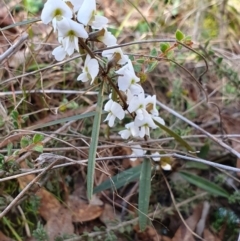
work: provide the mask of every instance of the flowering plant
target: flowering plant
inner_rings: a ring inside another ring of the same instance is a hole
[[[108,31],[108,18],[97,15],[96,0],[47,0],[44,6],[41,17],[42,21],[46,24],[52,22],[53,28],[57,35],[59,46],[54,49],[52,53],[58,62],[75,53],[80,53],[84,63],[82,71],[77,78],[78,81],[87,82],[89,81],[89,85],[100,86],[98,100],[98,107],[93,124],[92,141],[89,152],[88,167],[88,197],[90,200],[93,192],[93,180],[95,164],[96,149],[100,125],[102,109],[108,114],[104,121],[111,127],[115,125],[124,123],[125,128],[118,132],[122,139],[128,140],[129,146],[134,139],[142,139],[146,141],[151,138],[151,131],[156,129],[165,125],[164,119],[159,116],[159,112],[156,106],[156,95],[151,96],[146,94],[142,85],[146,78],[146,73],[149,69],[142,73],[136,73],[134,69],[134,61],[127,55],[123,51],[121,47],[117,44],[117,40],[112,33]],[[159,152],[155,150],[150,155],[151,161],[161,163],[161,167],[166,170],[171,170],[171,166],[168,162],[161,161]],[[132,145],[132,155],[129,157],[131,161],[135,161],[139,156],[143,156],[146,152],[141,145]],[[167,56],[170,51],[179,44],[170,45],[165,44],[160,46],[162,54],[155,56],[158,62],[157,58]],[[100,42],[106,47],[100,51],[92,49],[93,44],[88,43]],[[148,171],[147,176],[151,171],[151,162],[145,159],[145,166],[143,171]],[[103,107],[103,95],[106,89],[110,89],[110,93],[108,93],[108,100]],[[191,44],[190,39],[183,36],[180,31],[179,40],[189,41],[186,43]],[[154,67],[155,66],[151,66],[151,71]],[[150,178],[148,184],[150,186]]]

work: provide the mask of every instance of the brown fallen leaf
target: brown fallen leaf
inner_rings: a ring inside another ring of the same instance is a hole
[[[6,236],[0,231],[0,240],[3,241],[14,241],[14,240]]]
[[[185,225],[185,224],[182,223],[175,234],[175,235],[172,240],[173,241],[195,241],[193,234],[189,231]],[[186,223],[193,232],[194,232],[195,229],[198,222],[201,217],[202,209],[202,205],[198,205],[194,210],[193,214],[186,220],[185,221]]]
[[[72,221],[72,214],[69,209],[67,209],[58,201],[54,195],[49,192],[44,188],[39,188],[41,189],[36,189],[35,195],[39,197],[40,199],[39,213],[40,215],[46,222],[45,228],[49,237],[49,241],[54,241],[56,237],[62,234],[73,234],[74,230],[74,227]],[[34,175],[28,175],[17,179],[19,183],[19,184],[22,189],[36,176]],[[20,167],[27,168],[27,165],[23,162],[22,162]]]
[[[102,214],[103,210],[103,206],[92,205],[87,203],[86,201],[82,200],[76,196],[70,195],[68,200],[67,203],[68,208],[72,215],[72,221],[75,222],[85,222],[93,220],[97,218]]]
[[[36,194],[41,200],[39,208],[39,214],[47,221],[53,217],[51,216],[53,216],[57,215],[62,206],[60,203],[53,194],[52,194],[45,189],[43,188],[41,188]]]
[[[39,197],[41,200],[39,208],[39,214],[47,221],[53,216],[51,215],[56,215],[61,207],[61,205],[54,195],[49,192],[44,188],[40,188],[39,190],[38,185],[36,191],[35,195]],[[28,175],[26,176],[25,176],[18,178],[18,181],[21,189],[22,189],[30,182],[34,179],[35,175]],[[28,168],[25,162],[23,162],[20,164],[22,168]]]
[[[116,210],[114,210],[113,206],[109,204],[106,203],[104,207],[104,209],[100,217],[99,218],[107,227],[115,224],[117,223],[115,222],[120,220],[117,215]]]
[[[208,241],[220,241],[222,240],[212,234],[209,229],[204,229],[203,236],[203,238],[207,240]]]
[[[63,234],[70,234],[70,235],[74,233],[74,227],[72,223],[72,217],[71,212],[68,211],[70,210],[64,207],[61,207],[56,215],[52,215],[45,225],[45,228],[46,230],[50,241],[53,240],[55,240],[55,238],[62,235]]]
[[[167,237],[168,236],[163,236],[159,234],[158,233],[154,227],[148,226],[145,230],[144,232],[140,232],[138,226],[137,226],[134,228],[137,233],[138,239],[138,240],[145,241],[172,241],[171,238]]]

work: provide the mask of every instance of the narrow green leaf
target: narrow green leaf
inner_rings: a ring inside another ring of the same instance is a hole
[[[169,134],[171,136],[178,142],[183,146],[189,151],[194,152],[193,148],[183,139],[177,134],[164,125],[163,125],[156,121],[154,121],[156,125],[157,125],[163,130]]]
[[[108,179],[102,183],[98,186],[94,188],[93,193],[98,193],[107,189],[113,188],[114,189],[118,189],[123,186],[135,180],[139,179],[142,164],[135,167],[123,171],[115,176]]]
[[[87,195],[89,200],[91,200],[91,199],[93,192],[94,179],[95,167],[96,149],[97,150],[99,134],[101,118],[102,113],[103,101],[103,84],[102,82],[99,92],[98,99],[97,103],[96,112],[94,119],[92,131],[90,148],[89,149],[88,167],[87,174]]]
[[[183,40],[185,37],[185,35],[179,30],[177,30],[175,34],[176,39],[179,41]]]
[[[210,166],[199,162],[195,162],[193,161],[191,162],[187,162],[184,167],[188,169],[192,169],[192,168],[196,169],[205,170],[209,170],[210,168]]]
[[[36,144],[39,142],[41,142],[44,138],[44,136],[38,133],[34,135],[33,138],[33,143]]]
[[[196,175],[189,172],[184,171],[180,171],[180,174],[182,177],[183,178],[190,183],[206,191],[213,195],[220,196],[228,198],[229,196],[228,192],[224,189],[216,184],[206,179]]]
[[[0,31],[6,30],[12,28],[14,28],[18,26],[26,25],[28,24],[37,22],[41,20],[40,18],[36,19],[32,19],[26,20],[19,22],[14,23],[14,24],[9,25],[3,28],[0,28]]]
[[[139,226],[141,231],[144,231],[147,225],[148,217],[149,202],[151,191],[151,169],[152,165],[150,160],[148,159],[144,159],[141,170],[139,185],[139,192],[138,205],[139,213]]]
[[[78,120],[94,116],[96,115],[96,112],[90,112],[88,113],[77,115],[72,116],[64,118],[61,118],[54,121],[48,122],[44,124],[40,124],[32,126],[31,126],[25,129],[33,130],[54,125],[67,122],[69,121]],[[104,111],[103,113],[105,113]]]

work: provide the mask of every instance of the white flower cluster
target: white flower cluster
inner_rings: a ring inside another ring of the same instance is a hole
[[[102,16],[98,16],[96,12],[96,0],[47,0],[41,15],[42,22],[48,25],[51,21],[55,32],[57,32],[60,45],[54,49],[52,53],[59,62],[67,56],[71,56],[75,51],[79,52],[79,48],[78,39],[90,39],[94,37],[94,41],[103,42],[107,47],[117,45],[117,40],[107,29],[108,18]],[[109,95],[109,99],[103,109],[108,112],[107,118],[105,119],[110,127],[113,127],[116,118],[122,120],[128,112],[132,117],[133,121],[125,125],[126,129],[119,132],[123,139],[128,139],[131,137],[137,138],[142,138],[146,136],[150,136],[150,130],[158,127],[155,123],[165,124],[163,119],[159,117],[158,111],[156,108],[156,96],[145,96],[144,90],[140,84],[140,79],[136,75],[131,61],[126,54],[125,56],[120,47],[106,50],[102,52],[102,56],[107,58],[109,63],[116,61],[115,65],[122,66],[114,72],[118,75],[117,84],[118,88],[126,97],[127,108],[124,109],[120,104],[112,99],[112,94]],[[82,72],[77,79],[84,82],[89,81],[92,85],[99,72],[99,65],[98,60],[87,55]],[[145,154],[140,145],[132,146],[133,155],[141,155]],[[154,161],[160,161],[159,154],[160,153],[156,152],[152,153]],[[90,34],[85,30],[90,28],[95,30]],[[137,159],[133,157],[133,161]]]

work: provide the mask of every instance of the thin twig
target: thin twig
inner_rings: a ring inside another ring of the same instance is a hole
[[[3,97],[15,94],[16,95],[23,94],[27,94],[31,93],[35,94],[36,93],[45,93],[52,94],[56,93],[63,94],[77,94],[94,95],[98,95],[98,92],[96,91],[83,91],[67,90],[49,89],[51,90],[28,90],[24,91],[18,90],[19,91],[14,91],[14,93],[10,91],[2,92],[0,93],[0,97]]]
[[[43,145],[45,144],[53,138],[51,137],[53,137],[57,134],[62,132],[69,126],[75,122],[75,120],[71,121],[70,121],[66,123],[60,128],[53,133],[53,134],[46,138],[42,141]],[[32,153],[31,151],[30,151],[26,153],[17,159],[16,162],[20,163],[22,161],[28,158]],[[88,113],[88,112],[93,110],[96,106],[97,105],[94,105],[90,107],[87,111],[83,112],[83,114]]]
[[[1,55],[0,56],[0,64],[6,59],[8,58],[20,49],[20,48],[27,39],[28,38],[28,34],[26,33],[25,32],[15,44],[14,44],[7,50]]]
[[[210,138],[212,140],[228,151],[233,154],[239,158],[240,158],[240,153],[235,150],[228,145],[223,142],[215,137],[215,136],[206,131],[188,119],[184,117],[172,109],[163,104],[159,101],[156,101],[157,105],[159,105],[159,106],[175,116],[179,118],[190,125],[196,129],[200,131]]]
[[[222,169],[235,172],[240,172],[240,168],[237,168],[229,166],[224,165],[206,160],[205,159],[197,158],[192,157],[178,154],[176,153],[170,153],[172,154],[168,154],[154,155],[154,157],[173,157],[178,158],[182,160],[186,160],[190,161],[199,162],[213,167]],[[64,160],[69,162],[65,163],[54,166],[52,169],[60,168],[72,165],[80,164],[85,166],[88,161],[88,159],[80,160],[76,160],[68,158],[64,156],[58,155],[54,155],[57,156],[59,159]],[[0,178],[0,183],[9,180],[18,178],[24,176],[38,173],[44,170],[45,169],[26,169],[21,169],[19,170],[25,173],[23,173],[11,176],[10,177]],[[96,158],[96,161],[103,161],[117,159],[138,158],[150,158],[153,156],[149,155],[124,155],[122,156],[116,156],[106,157]],[[49,153],[45,153],[41,155],[46,155]]]
[[[25,77],[29,75],[33,75],[42,71],[46,70],[51,69],[56,66],[60,66],[66,63],[84,56],[87,54],[79,55],[81,54],[77,54],[73,57],[69,58],[68,59],[46,67],[38,70],[27,73],[13,77],[1,82],[2,85],[17,79],[20,78]],[[156,39],[154,40],[149,40],[141,41],[131,42],[124,44],[115,45],[110,47],[105,48],[94,51],[92,52],[96,53],[100,53],[105,50],[111,49],[128,46],[136,44],[152,43],[165,42],[176,42],[176,40],[174,39]]]
[[[175,139],[172,137],[165,137],[167,138],[154,139],[150,139],[146,142],[141,140],[132,142],[130,143],[116,143],[107,145],[103,145],[96,147],[99,149],[111,148],[118,147],[129,147],[133,145],[139,144],[154,143],[160,143],[170,141]],[[72,147],[68,146],[70,147],[57,147],[43,148],[43,152],[47,152],[64,151],[70,151],[75,149],[76,148],[80,150],[87,150],[90,148],[87,146],[76,146]],[[200,134],[198,135],[181,136],[182,139],[203,138],[209,138],[205,135]],[[237,140],[232,138],[240,138],[240,134],[228,134],[224,135],[225,138],[229,138],[231,140],[237,141]],[[114,136],[110,136],[109,139],[112,140],[118,140],[118,137]],[[6,153],[9,151],[6,149],[2,149],[1,151],[0,149],[0,153]],[[215,134],[212,136],[217,137],[221,137],[223,136],[219,134]],[[66,135],[68,134],[62,133],[58,133],[58,135]],[[81,137],[85,139],[91,139],[88,137]],[[102,140],[99,141],[103,142],[110,143],[109,142]],[[12,149],[13,152],[20,149],[16,149]],[[70,135],[68,136],[79,137],[75,135],[74,135]],[[156,148],[152,148],[151,150],[157,150]],[[123,138],[119,137],[120,141],[121,140]],[[52,132],[45,132],[50,134]]]

